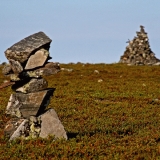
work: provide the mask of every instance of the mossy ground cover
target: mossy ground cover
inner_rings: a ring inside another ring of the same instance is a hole
[[[49,87],[56,88],[49,107],[54,108],[65,128],[69,139],[67,141],[62,139],[61,140],[53,141],[54,137],[50,137],[47,139],[43,139],[23,140],[19,139],[10,143],[4,137],[3,131],[5,124],[10,118],[5,115],[5,109],[11,93],[12,93],[11,87],[0,89],[0,159],[49,159],[61,159],[65,160],[70,159],[104,159],[108,160],[113,159],[160,159],[160,100],[155,100],[160,98],[160,66],[127,66],[124,64],[84,64],[78,63],[76,64],[61,64],[61,68],[70,68],[74,70],[72,72],[62,71],[55,75],[45,77],[48,81]],[[7,78],[0,74],[0,84]],[[99,74],[94,72],[94,70],[98,70]],[[98,82],[99,78],[103,80],[102,82]]]

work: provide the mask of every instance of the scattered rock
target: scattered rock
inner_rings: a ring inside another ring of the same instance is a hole
[[[98,70],[94,70],[94,73],[99,74],[99,71]]]
[[[143,83],[142,86],[145,87],[146,87],[146,84]]]
[[[104,81],[101,79],[98,80],[99,84],[100,83]]]
[[[73,69],[61,68],[61,71],[65,71],[72,72],[73,70]]]

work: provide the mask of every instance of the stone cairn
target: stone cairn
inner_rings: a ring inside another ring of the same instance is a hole
[[[150,48],[148,36],[144,29],[144,26],[140,26],[140,32],[136,32],[137,36],[132,40],[129,40],[125,43],[129,43],[124,53],[120,58],[120,63],[127,63],[129,65],[160,65],[160,60],[155,57],[155,55]]]
[[[5,136],[9,138],[9,140],[13,140],[19,137],[24,139],[35,138],[40,137],[45,138],[52,134],[56,138],[63,138],[67,139],[67,136],[63,126],[58,117],[54,109],[45,109],[49,104],[51,96],[52,96],[55,89],[53,88],[48,88],[48,82],[41,76],[48,76],[46,75],[56,74],[60,69],[59,64],[47,61],[52,58],[49,56],[49,52],[50,44],[52,40],[42,32],[39,32],[25,38],[12,46],[5,51],[5,55],[9,62],[3,69],[3,74],[10,77],[12,86],[12,90],[16,93],[11,94],[8,104],[6,108],[6,113],[12,117],[7,123],[5,127],[4,132]]]

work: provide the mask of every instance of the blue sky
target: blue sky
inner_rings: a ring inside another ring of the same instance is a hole
[[[68,0],[49,0],[45,1],[31,0],[6,0],[1,0],[0,4],[1,8],[0,13],[0,63],[8,60],[5,58],[4,51],[15,43],[32,34],[37,32],[42,31],[48,35],[52,40],[50,51],[50,54],[53,62],[68,63],[72,62],[95,63],[111,63],[118,62],[126,47],[128,39],[133,39],[136,35],[136,31],[139,31],[139,26],[144,24],[146,32],[148,32],[149,40],[152,51],[155,53],[156,57],[160,59],[160,8],[160,0],[147,0],[143,1],[137,0]]]

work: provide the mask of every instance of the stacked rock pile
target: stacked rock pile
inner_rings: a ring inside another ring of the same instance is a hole
[[[10,140],[20,137],[26,138],[33,138],[40,137],[45,138],[50,135],[54,135],[56,139],[57,138],[63,138],[67,139],[67,136],[63,126],[58,117],[54,109],[50,109],[46,110],[46,108],[49,104],[51,96],[52,96],[55,89],[53,88],[48,88],[48,82],[41,76],[54,74],[61,70],[58,63],[48,62],[48,60],[52,58],[49,56],[49,52],[50,44],[52,40],[42,32],[39,32],[25,38],[12,46],[5,51],[5,55],[9,62],[3,69],[3,74],[10,77],[12,86],[12,90],[16,93],[11,94],[8,104],[6,108],[6,114],[8,114],[12,117],[7,123],[4,130],[5,136],[9,137]]]
[[[126,43],[129,43],[124,53],[120,58],[120,63],[126,63],[132,65],[154,65],[159,64],[160,60],[155,57],[155,55],[150,48],[148,36],[144,29],[144,26],[140,26],[140,32],[136,32],[137,34],[137,36],[132,40],[130,42],[130,40]]]

